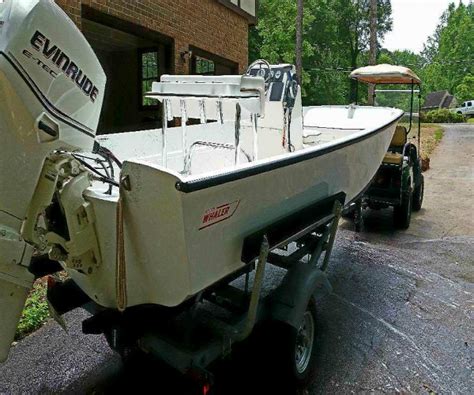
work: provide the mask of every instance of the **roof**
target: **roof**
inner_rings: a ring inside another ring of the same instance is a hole
[[[432,92],[427,95],[424,103],[423,108],[448,108],[452,102],[454,98],[454,96],[450,94],[447,90]]]
[[[255,25],[256,23],[257,4],[255,0],[238,1],[234,0],[216,0],[221,4],[247,19],[250,25]]]
[[[410,69],[406,67],[387,64],[381,64],[379,65],[362,67],[355,70],[350,74],[350,78],[356,79],[361,82],[377,84],[421,84],[420,78]]]
[[[451,94],[447,95],[445,99],[442,104],[442,107],[445,108],[449,108],[454,100],[455,99],[454,95],[449,95]]]

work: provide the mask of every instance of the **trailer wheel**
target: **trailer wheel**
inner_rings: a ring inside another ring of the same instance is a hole
[[[408,229],[411,220],[412,202],[412,193],[406,193],[408,194],[403,194],[401,204],[394,207],[393,218],[395,227],[401,229]]]
[[[270,364],[282,385],[287,384],[290,386],[303,386],[309,383],[315,371],[315,365],[316,359],[315,354],[316,346],[316,310],[314,298],[312,296],[300,322],[298,329],[288,324],[280,323],[273,328],[272,332],[272,349],[270,353]]]
[[[415,189],[413,195],[413,209],[414,211],[418,211],[421,209],[424,195],[424,177],[425,176],[421,175],[421,179],[419,184]]]
[[[308,308],[305,312],[300,326],[296,332],[295,344],[294,347],[295,373],[297,380],[304,380],[307,375],[309,375],[312,360],[314,360],[314,349],[315,325],[316,319],[314,309]]]

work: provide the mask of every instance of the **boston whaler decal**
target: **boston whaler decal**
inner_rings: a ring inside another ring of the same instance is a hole
[[[237,209],[240,203],[240,199],[231,203],[227,203],[207,210],[206,211],[203,216],[202,219],[200,230],[206,228],[215,224],[223,221],[233,216]]]
[[[35,50],[42,54],[45,59],[51,60],[55,67],[66,74],[77,86],[93,103],[94,103],[99,93],[98,89],[95,85],[79,67],[61,48],[56,45],[53,45],[47,37],[39,31],[36,31],[31,38],[30,43]],[[58,77],[58,73],[45,64],[41,59],[35,57],[32,52],[25,49],[24,48],[23,53],[26,57],[35,61],[41,68],[47,72],[54,78]]]

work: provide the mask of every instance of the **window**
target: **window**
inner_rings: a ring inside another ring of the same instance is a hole
[[[257,6],[256,5],[256,0],[218,0],[218,2],[240,14],[246,16],[250,18],[251,22],[255,23],[256,10]]]
[[[157,106],[156,100],[154,100],[144,97],[145,93],[151,91],[152,87],[152,83],[159,80],[159,65],[158,50],[150,50],[141,53],[141,99],[141,103],[143,107]]]
[[[191,45],[189,49],[192,53],[192,58],[190,63],[189,74],[206,75],[227,75],[238,74],[239,64],[229,60]]]
[[[209,75],[214,75],[215,73],[215,63],[211,60],[202,57],[196,56],[195,59],[195,68],[196,74]]]
[[[472,102],[467,102],[467,106],[472,106]]]
[[[254,0],[240,0],[239,2],[240,4],[239,5],[244,11],[253,16],[257,15],[256,14],[256,1]]]

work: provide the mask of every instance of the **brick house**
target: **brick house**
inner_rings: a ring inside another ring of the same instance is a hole
[[[244,72],[248,62],[248,26],[255,23],[256,11],[256,0],[55,0],[81,30],[95,51],[106,73],[108,80],[104,105],[99,126],[99,133],[143,129],[155,127],[160,115],[155,102],[143,98],[143,95],[162,74],[234,74]]]

